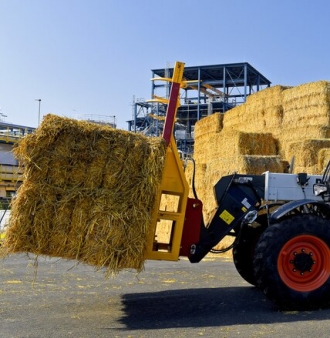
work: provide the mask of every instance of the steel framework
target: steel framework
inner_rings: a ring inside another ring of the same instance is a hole
[[[245,102],[248,96],[270,86],[271,82],[264,76],[248,63],[240,63],[209,65],[201,66],[185,67],[183,76],[184,84],[177,115],[174,132],[177,143],[179,149],[188,154],[193,152],[194,134],[194,127],[195,123],[204,117],[217,112],[224,113],[232,108]],[[152,77],[151,100],[133,102],[133,115],[132,120],[128,121],[128,129],[137,132],[142,132],[148,135],[161,135],[163,128],[167,105],[166,100],[168,96],[170,83],[162,81],[157,81],[157,78],[169,78],[173,76],[173,68],[165,68],[161,69],[152,69]]]

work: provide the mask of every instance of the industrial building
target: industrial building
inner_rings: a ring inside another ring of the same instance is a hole
[[[20,139],[26,135],[34,132],[35,128],[20,125],[12,124],[0,121],[0,204],[5,204],[14,194],[21,182],[21,173],[19,168],[17,159],[14,156],[12,152],[13,147],[18,141]],[[0,205],[0,209],[5,206],[4,205]]]
[[[180,98],[180,106],[177,112],[177,118],[174,133],[179,150],[188,155],[193,153],[194,135],[194,126],[197,121],[216,112],[224,113],[232,108],[245,102],[248,96],[263,89],[270,87],[271,82],[264,76],[248,63],[238,63],[185,67],[183,77],[186,83]],[[152,71],[152,79],[151,100],[133,99],[133,107],[132,120],[128,121],[128,130],[136,132],[140,132],[146,135],[157,136],[161,135],[167,107],[166,100],[169,96],[170,88],[170,82],[166,81],[160,81],[160,78],[171,78],[173,74],[173,68],[154,69]]]

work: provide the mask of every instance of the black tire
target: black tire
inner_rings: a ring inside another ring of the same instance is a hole
[[[253,264],[255,248],[260,236],[266,227],[259,225],[257,227],[245,226],[238,235],[237,239],[233,248],[233,258],[235,266],[238,272],[244,280],[251,284],[255,286],[257,285],[255,276],[254,275],[254,264]]]
[[[261,236],[255,249],[254,268],[257,285],[264,291],[265,295],[283,310],[306,310],[322,308],[330,305],[330,257],[329,253],[330,243],[330,225],[329,221],[318,216],[307,214],[293,216],[282,221],[267,228]]]

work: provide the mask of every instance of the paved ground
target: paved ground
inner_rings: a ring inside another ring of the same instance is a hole
[[[330,321],[330,309],[312,312],[279,312],[273,304],[265,299],[262,293],[242,280],[229,259],[210,258],[198,264],[192,264],[185,260],[178,262],[147,262],[145,271],[138,275],[134,272],[125,271],[112,279],[105,279],[102,272],[95,272],[93,268],[61,260],[39,258],[37,270],[32,261],[25,256],[15,255],[0,262],[0,334],[1,338],[14,337],[155,337],[270,337],[329,337]]]

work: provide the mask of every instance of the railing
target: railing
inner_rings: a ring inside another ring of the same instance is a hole
[[[16,128],[10,127],[6,127],[8,128],[1,128],[0,131],[0,142],[11,143],[16,143],[22,138],[28,134],[32,133],[35,130],[31,129],[23,128],[14,127]]]
[[[8,181],[15,182],[21,180],[22,173],[22,169],[16,166],[0,164],[0,181]]]

